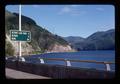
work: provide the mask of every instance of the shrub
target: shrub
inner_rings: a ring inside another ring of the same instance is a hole
[[[5,52],[6,56],[14,56],[14,53],[15,51],[11,43],[7,41],[6,40],[5,48]]]

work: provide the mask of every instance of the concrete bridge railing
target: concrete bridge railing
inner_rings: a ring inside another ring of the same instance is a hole
[[[71,61],[74,62],[88,62],[92,63],[95,62],[101,64],[101,63],[106,65],[107,69],[108,68],[106,64],[112,64],[112,62],[101,62],[91,61],[83,60],[85,61],[81,60],[70,60],[63,59],[49,58],[45,59],[41,58],[39,58],[41,63],[39,64],[29,63],[24,60],[25,61],[20,60],[22,61],[13,60],[15,61],[10,60],[6,60],[6,67],[11,68],[16,70],[20,70],[21,71],[30,73],[43,76],[54,78],[56,79],[57,78],[81,78],[96,79],[101,78],[99,79],[109,78],[113,78],[115,77],[115,73],[110,71],[110,70],[107,71],[92,69],[79,68],[75,67],[68,67],[71,66],[71,62],[70,64]],[[53,60],[53,61],[55,60],[67,62],[66,63],[67,66],[59,65],[50,65],[45,63],[45,60]]]
[[[74,60],[70,59],[56,58],[40,58],[39,56],[38,60],[39,59],[41,64],[45,64],[45,60],[59,61],[64,61],[67,67],[68,66],[72,66],[71,63],[72,62],[78,62],[91,63],[101,64],[105,65],[106,69],[106,71],[111,71],[110,63],[111,64],[116,64],[113,62],[107,62],[105,61],[106,62],[102,61],[88,60]],[[24,57],[20,57],[20,61],[21,61],[25,62],[25,58]],[[6,56],[6,61],[8,59]]]
[[[71,63],[72,62],[79,62],[90,63],[103,64],[106,66],[106,70],[109,71],[111,71],[110,64],[114,64],[114,62],[105,62],[92,60],[75,60],[69,59],[55,58],[38,58],[40,59],[40,63],[45,63],[44,60],[48,60],[59,61],[64,61],[66,64],[66,66],[72,66]]]

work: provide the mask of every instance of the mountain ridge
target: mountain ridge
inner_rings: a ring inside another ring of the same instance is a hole
[[[74,41],[74,39],[67,40],[69,39],[69,37],[63,38],[70,43],[71,43],[71,46],[75,49],[79,51],[80,50],[108,50],[106,49],[110,50],[108,49],[112,50],[110,49],[114,50],[115,48],[115,30],[113,29],[109,29],[111,30],[103,31],[99,31],[92,34],[86,38],[85,37],[83,41],[76,42],[75,40],[75,42],[71,42],[70,40]]]

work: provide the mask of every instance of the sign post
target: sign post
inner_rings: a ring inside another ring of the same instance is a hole
[[[13,41],[18,41],[19,47],[18,45],[19,49],[19,52],[18,61],[20,57],[21,59],[22,54],[21,56],[22,53],[21,52],[21,42],[23,41],[27,42],[25,41],[30,42],[31,40],[31,32],[27,31],[23,31],[15,30],[10,30],[10,34],[12,42]]]
[[[19,5],[19,31],[21,31],[21,5]],[[19,41],[19,57],[21,57],[21,41]]]
[[[18,61],[20,57],[21,58],[22,55],[21,50],[21,41],[25,41],[30,42],[31,40],[31,32],[29,31],[21,31],[21,5],[19,5],[19,30],[10,30],[10,34],[12,42],[13,41],[18,41],[19,47],[18,45],[19,49],[19,52]]]

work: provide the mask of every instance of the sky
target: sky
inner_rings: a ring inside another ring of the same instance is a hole
[[[106,31],[110,29],[115,29],[115,10],[113,5],[22,5],[22,10],[21,8],[22,15],[32,18],[37,24],[38,25],[44,28],[53,33],[63,37],[72,36],[80,36],[85,38],[94,33],[98,31]],[[19,5],[7,5],[5,9],[11,12],[15,12],[19,13]]]

